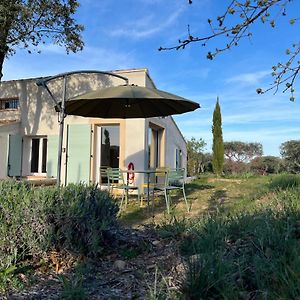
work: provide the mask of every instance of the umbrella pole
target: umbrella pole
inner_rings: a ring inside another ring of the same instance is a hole
[[[66,116],[65,111],[66,91],[66,83],[67,79],[65,75],[63,78],[63,92],[61,105],[59,115],[59,134],[58,153],[57,172],[57,186],[60,186],[61,184],[61,174],[62,156],[63,141],[64,131],[64,120]]]
[[[45,78],[38,79],[36,83],[38,87],[39,86],[45,88],[54,102],[56,107],[59,109],[59,136],[58,151],[57,174],[57,186],[61,186],[61,174],[62,156],[64,129],[64,120],[66,116],[65,106],[66,98],[66,90],[67,76],[82,73],[90,74],[92,73],[106,75],[116,77],[125,81],[127,86],[129,81],[128,78],[124,77],[120,75],[109,72],[102,71],[88,70],[82,70],[80,71],[74,71],[62,73],[57,75]],[[63,78],[63,90],[62,101],[60,106],[54,96],[47,86],[47,83],[52,80],[58,78]],[[65,173],[65,184],[66,182],[66,174]]]

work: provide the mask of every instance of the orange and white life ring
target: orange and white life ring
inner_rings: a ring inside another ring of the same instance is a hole
[[[127,175],[127,180],[129,184],[133,184],[134,182],[135,175],[134,172],[128,172]],[[131,161],[128,165],[127,169],[129,170],[127,171],[134,171],[134,165]]]

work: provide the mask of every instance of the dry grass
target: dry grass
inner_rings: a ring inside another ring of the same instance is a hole
[[[263,176],[244,179],[231,179],[204,177],[186,185],[186,189],[187,199],[190,205],[191,209],[189,213],[186,211],[186,207],[181,193],[176,193],[172,195],[172,210],[169,216],[166,212],[166,207],[163,196],[159,196],[155,197],[154,205],[150,202],[148,207],[146,203],[141,208],[135,197],[130,198],[129,206],[120,214],[120,220],[123,225],[136,228],[145,224],[159,224],[174,215],[180,218],[195,218],[206,212],[211,212],[221,208],[224,209],[229,209],[233,206],[238,206],[242,203],[243,207],[248,201],[251,206],[251,200],[259,198],[265,194],[267,190],[266,186],[269,181],[269,177]]]

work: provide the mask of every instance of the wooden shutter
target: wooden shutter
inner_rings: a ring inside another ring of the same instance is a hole
[[[68,154],[67,173],[67,183],[75,183],[82,182],[89,183],[90,177],[90,170],[91,148],[91,125],[85,124],[73,124],[68,126]]]
[[[48,136],[47,149],[47,177],[57,177],[57,170],[58,152],[58,139],[59,139],[58,135],[50,135]]]
[[[23,143],[22,136],[18,135],[9,135],[9,144],[8,165],[8,175],[13,177],[14,176],[21,176],[22,172],[22,145]]]

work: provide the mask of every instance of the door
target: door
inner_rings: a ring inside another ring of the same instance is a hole
[[[96,157],[95,161],[96,165],[95,166],[97,182],[105,183],[106,179],[104,178],[100,179],[100,167],[106,167],[119,168],[120,141],[120,125],[100,125],[102,126],[97,126],[96,131],[97,136],[96,139],[97,140],[96,145]]]

